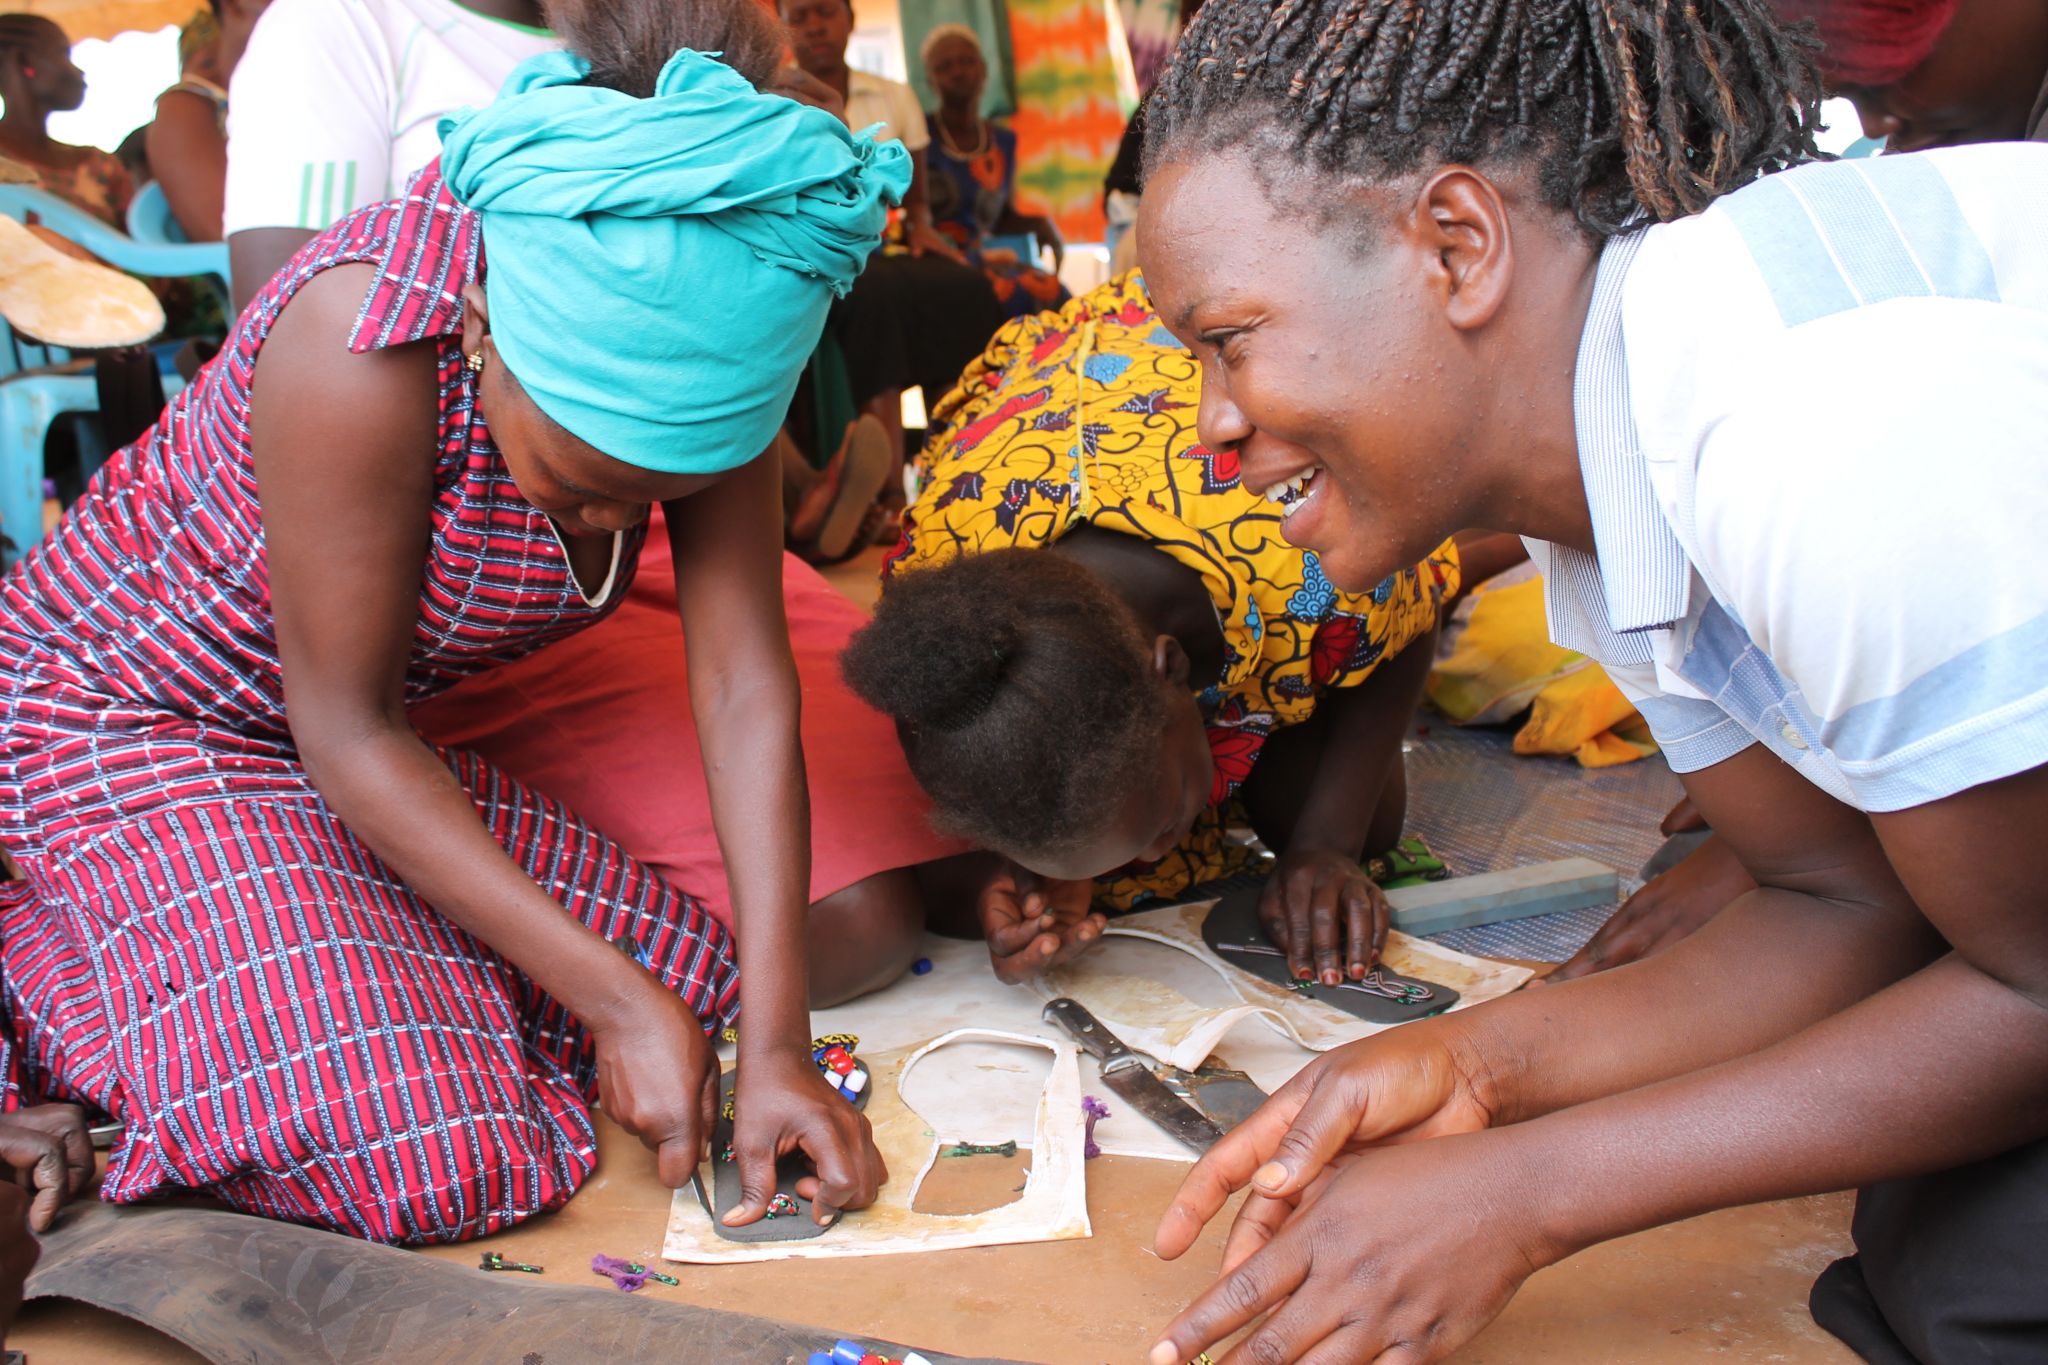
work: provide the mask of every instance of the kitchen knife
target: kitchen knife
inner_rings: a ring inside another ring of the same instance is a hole
[[[1108,1031],[1084,1006],[1072,998],[1062,997],[1047,1003],[1042,1018],[1063,1027],[1085,1051],[1098,1059],[1105,1085],[1184,1145],[1199,1154],[1207,1151],[1223,1134],[1212,1120],[1174,1093],[1153,1074],[1146,1062]]]

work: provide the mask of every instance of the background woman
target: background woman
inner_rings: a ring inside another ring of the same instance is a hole
[[[173,1187],[204,1188],[240,1208],[401,1243],[469,1238],[561,1204],[592,1169],[591,1099],[657,1151],[661,1178],[679,1185],[696,1169],[718,1078],[706,1033],[745,1011],[741,1222],[762,1214],[777,1153],[801,1149],[817,1161],[822,1209],[863,1205],[885,1174],[862,1120],[819,1076],[807,1052],[807,841],[796,684],[781,608],[779,468],[767,451],[829,303],[870,251],[908,167],[825,114],[755,89],[774,74],[782,35],[750,0],[679,6],[644,0],[602,8],[629,40],[582,60],[555,53],[523,65],[497,102],[460,120],[404,199],[358,211],[325,233],[245,311],[227,347],[149,435],[122,452],[0,590],[0,833],[25,876],[0,897],[12,1046],[25,1091],[86,1101],[127,1124],[103,1190],[121,1202]],[[569,812],[465,753],[429,749],[406,722],[404,705],[592,623],[618,604],[653,502],[666,510],[692,662],[690,691],[748,967],[741,986],[731,938],[703,910]]]
[[[116,228],[125,229],[125,214],[135,186],[120,159],[95,147],[70,145],[51,138],[46,127],[50,114],[77,110],[86,91],[84,76],[71,60],[69,36],[52,21],[29,13],[0,15],[0,99],[5,106],[0,118],[0,154],[30,170],[43,188]]]
[[[1011,860],[980,898],[979,921],[999,974],[1015,979],[1072,956],[1101,930],[1090,903],[1121,911],[1245,869],[1253,852],[1226,837],[1227,826],[1248,822],[1278,857],[1260,912],[1300,978],[1364,974],[1386,930],[1386,904],[1360,863],[1399,841],[1407,796],[1398,744],[1428,668],[1440,603],[1456,587],[1456,552],[1447,544],[1361,593],[1336,592],[1316,560],[1281,540],[1277,511],[1244,488],[1235,458],[1196,441],[1199,365],[1156,317],[1138,275],[1115,279],[1066,306],[1007,326],[934,411],[922,494],[910,509],[874,624],[856,637],[845,664],[854,687],[896,721],[911,765],[945,829]]]
[[[1056,276],[1008,253],[988,250],[986,238],[1029,233],[1061,259],[1064,244],[1049,217],[1021,213],[1014,200],[1017,159],[1016,133],[980,115],[980,103],[987,79],[987,66],[978,35],[964,24],[942,24],[931,30],[920,48],[930,85],[940,95],[940,109],[926,116],[931,138],[926,150],[932,217],[938,230],[955,240],[968,259],[986,272],[1006,317],[1018,317],[1066,302],[1067,295]]]

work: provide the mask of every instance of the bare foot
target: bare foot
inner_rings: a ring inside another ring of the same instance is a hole
[[[843,441],[825,466],[811,477],[789,514],[785,532],[792,543],[807,544],[815,539],[842,481],[847,442]]]
[[[1725,842],[1712,836],[1674,867],[1652,880],[1621,906],[1619,910],[1578,954],[1540,981],[1562,982],[1654,955],[1697,930],[1730,902],[1756,886]]]
[[[812,545],[818,557],[834,563],[863,547],[868,542],[860,534],[865,518],[900,466],[900,447],[892,445],[886,427],[872,416],[863,415],[849,426],[842,447],[841,476]]]

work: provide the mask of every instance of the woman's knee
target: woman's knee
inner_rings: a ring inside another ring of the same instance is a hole
[[[900,977],[916,960],[924,932],[925,906],[913,869],[899,868],[872,875],[811,905],[808,924],[811,938],[810,996],[813,1008],[827,1007],[878,990]]]
[[[247,1212],[315,1225],[385,1244],[415,1245],[457,1242],[501,1231],[563,1205],[595,1168],[595,1136],[586,1111],[570,1115],[453,1114],[371,1135],[365,1147],[336,1151],[323,1143],[270,1169],[250,1170],[215,1187],[226,1200]]]

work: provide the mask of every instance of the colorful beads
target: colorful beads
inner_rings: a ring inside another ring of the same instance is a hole
[[[829,1352],[821,1351],[811,1353],[805,1365],[930,1365],[929,1361],[920,1354],[913,1352],[898,1360],[867,1350],[858,1343],[850,1340],[839,1340]]]
[[[847,1100],[853,1101],[863,1092],[868,1082],[868,1073],[852,1055],[859,1041],[855,1034],[828,1034],[813,1040],[812,1057],[821,1072]]]
[[[794,1216],[799,1210],[795,1200],[787,1193],[777,1192],[766,1207],[765,1218],[772,1219]]]

